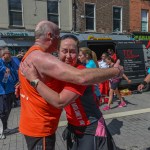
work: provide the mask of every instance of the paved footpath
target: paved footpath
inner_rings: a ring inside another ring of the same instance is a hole
[[[125,99],[128,103],[127,107],[121,108],[117,108],[118,103],[116,100],[112,105],[112,109],[106,112],[102,111],[107,124],[108,128],[113,136],[117,146],[120,150],[150,150],[150,92],[145,92],[147,93],[140,94],[136,94],[125,97]],[[2,140],[0,140],[0,150],[27,150],[27,149],[24,137],[19,133],[17,132],[16,127],[18,127],[19,118],[20,112],[20,108],[13,108],[11,114],[9,118],[9,128],[14,129],[14,131],[12,134],[8,135],[6,139]],[[56,150],[66,150],[66,146],[64,141],[62,140],[61,135],[65,127],[67,122],[66,121],[65,113],[63,112],[59,123],[59,127],[57,131],[56,142]],[[102,105],[100,109],[103,107]]]

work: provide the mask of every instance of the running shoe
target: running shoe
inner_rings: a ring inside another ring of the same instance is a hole
[[[110,107],[108,105],[104,107],[103,110],[106,111],[110,109]]]
[[[124,107],[127,105],[123,100],[118,106],[119,108]]]

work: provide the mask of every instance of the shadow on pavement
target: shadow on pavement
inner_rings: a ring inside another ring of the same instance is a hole
[[[113,119],[107,126],[109,130],[111,133],[112,136],[116,134],[120,135],[120,130],[123,125],[123,121],[119,121],[118,119]],[[110,130],[110,129],[111,129],[112,130]]]
[[[5,133],[5,135],[9,135],[14,134],[19,132],[18,127],[15,128],[10,130],[9,132]]]
[[[146,150],[150,150],[150,146],[149,148],[146,148]]]

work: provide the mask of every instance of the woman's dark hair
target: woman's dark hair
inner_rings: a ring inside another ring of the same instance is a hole
[[[61,42],[62,41],[66,39],[72,39],[77,42],[77,46],[79,49],[79,41],[77,37],[75,35],[71,34],[66,34],[60,37],[60,41],[58,47],[59,50]]]

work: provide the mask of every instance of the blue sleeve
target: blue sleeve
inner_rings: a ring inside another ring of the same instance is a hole
[[[148,74],[150,74],[150,67],[148,70]]]
[[[6,67],[3,63],[1,59],[0,62],[0,74],[5,72],[6,71]]]
[[[97,68],[95,62],[92,60],[91,60],[86,64],[86,68]]]
[[[0,80],[1,82],[3,78],[6,71],[6,68],[1,59],[0,61]]]

